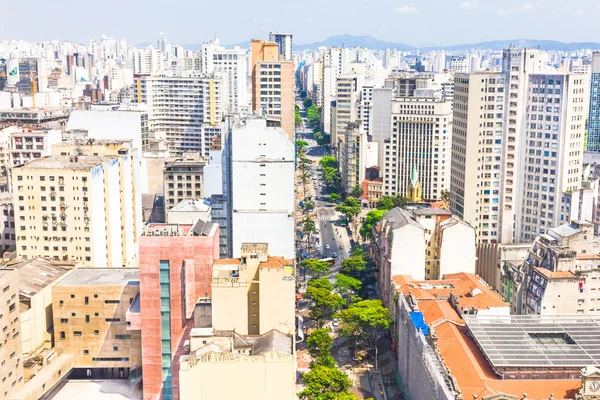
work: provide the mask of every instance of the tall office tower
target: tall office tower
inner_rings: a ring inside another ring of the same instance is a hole
[[[201,71],[206,74],[211,74],[215,72],[226,74],[225,78],[227,81],[227,95],[228,112],[239,113],[245,111],[249,106],[249,95],[247,86],[248,64],[248,54],[247,50],[236,47],[232,49],[226,49],[221,47],[217,39],[212,42],[203,44],[201,54]]]
[[[393,96],[393,89],[385,87],[387,88],[375,88],[373,91],[370,135],[373,142],[377,143],[378,149],[378,155],[377,166],[382,168],[384,164],[384,156],[383,151],[385,140],[391,138],[391,127],[390,123],[391,119],[391,104]]]
[[[15,221],[19,221],[16,230],[18,255],[24,258],[43,256],[58,260],[81,261],[85,267],[124,267],[137,265],[137,242],[141,227],[141,197],[137,183],[138,169],[131,152],[131,141],[69,142],[53,148],[53,155],[28,162],[11,170],[15,205]]]
[[[337,95],[336,100],[331,103],[331,126],[330,130],[331,134],[330,143],[332,147],[338,147],[339,140],[343,140],[348,124],[357,120],[358,114],[357,100],[358,98],[358,90],[361,85],[358,81],[362,81],[359,76],[352,75],[338,77],[336,85],[336,89]]]
[[[145,49],[135,49],[133,53],[133,74],[161,74],[164,70],[164,63],[163,54],[159,50],[152,48]]]
[[[211,127],[216,128],[222,119],[227,106],[223,79],[217,75],[210,77],[173,77],[141,76],[135,79],[136,102],[148,104],[148,112],[149,135],[157,139],[165,138],[169,149],[172,154],[180,155],[186,152],[198,152],[202,155],[207,156],[212,138],[210,134],[215,132]]]
[[[563,73],[529,75],[527,94],[527,109],[525,129],[520,145],[522,149],[523,168],[519,170],[521,177],[516,192],[522,196],[516,210],[515,240],[529,242],[546,233],[550,228],[560,225],[561,196],[563,192],[572,192],[581,189],[585,128],[585,121],[588,115],[589,81],[587,75]]]
[[[374,86],[372,84],[367,86],[363,86],[360,90],[358,106],[358,120],[361,121],[363,131],[368,135],[370,135],[372,121],[371,118],[372,107]]]
[[[22,345],[20,313],[19,294],[19,274],[17,270],[4,269],[0,269],[0,284],[3,289],[2,302],[0,305],[0,324],[5,332],[3,339],[3,345],[0,349],[0,357],[4,362],[0,364],[0,373],[3,377],[0,387],[4,398],[10,398],[9,395],[17,392],[22,389],[25,383],[23,378]]]
[[[470,65],[470,61],[468,57],[462,56],[453,56],[451,59],[450,64],[450,68],[452,71],[465,73],[469,72]]]
[[[356,185],[361,185],[365,178],[365,173],[367,166],[367,149],[368,143],[367,136],[358,122],[347,123],[344,140],[340,142],[340,166],[341,170],[342,186],[344,193],[349,194]]]
[[[249,118],[243,123],[233,127],[230,137],[230,154],[227,158],[231,164],[227,169],[231,172],[230,189],[228,193],[231,221],[232,252],[234,257],[240,257],[240,250],[243,243],[268,243],[270,252],[292,260],[295,256],[294,242],[294,144],[281,128],[267,127],[266,119]]]
[[[593,151],[600,152],[600,51],[595,51],[592,55],[591,65],[590,88],[589,117],[588,115],[588,130],[586,146],[586,151]]]
[[[219,258],[219,226],[200,220],[195,225],[173,224],[147,224],[140,238],[140,261],[139,266],[140,284],[140,298],[138,314],[130,329],[141,330],[144,387],[143,394],[144,400],[156,400],[179,399],[179,358],[184,352],[186,337],[193,325],[194,307],[199,298],[211,297],[212,262]]]
[[[279,55],[277,43],[258,40],[252,40],[252,107],[255,112],[268,118],[278,120],[290,138],[294,139],[294,113],[295,109],[294,84],[294,66],[292,61],[282,60]]]
[[[471,74],[456,74],[454,82],[454,101],[450,185],[450,210],[476,229],[477,243],[496,243],[499,238],[503,221],[501,200],[503,183],[502,170],[503,160],[503,144],[504,98],[499,98],[505,90],[505,75],[501,73],[481,73]],[[508,189],[508,195],[512,195],[512,189]],[[514,152],[514,141],[510,150]]]
[[[397,97],[392,100],[391,107],[391,137],[384,141],[383,149],[384,195],[396,195],[407,196],[412,170],[416,168],[422,189],[422,198],[430,200],[436,200],[441,198],[441,192],[450,188],[450,159],[452,124],[452,102],[443,100],[439,92],[435,94],[429,89],[416,89],[413,97]]]
[[[292,41],[293,35],[290,33],[278,33],[270,32],[269,37],[269,41],[277,43],[278,47],[278,51],[280,55],[282,55],[285,60],[292,61]]]

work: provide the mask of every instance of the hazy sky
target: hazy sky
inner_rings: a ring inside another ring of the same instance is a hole
[[[600,41],[600,3],[594,0],[338,0],[304,0],[300,1],[272,0],[245,1],[239,0],[104,0],[98,1],[52,0],[29,0],[25,2],[2,0],[1,10],[0,39],[50,40],[55,39],[86,43],[92,38],[98,39],[102,33],[117,39],[124,37],[129,43],[156,42],[159,31],[163,31],[171,42],[181,44],[200,43],[211,38],[215,32],[224,44],[238,43],[253,38],[266,38],[269,31],[293,32],[296,43],[311,43],[336,34],[370,35],[382,40],[420,46],[459,44],[499,39],[542,39],[568,41]]]

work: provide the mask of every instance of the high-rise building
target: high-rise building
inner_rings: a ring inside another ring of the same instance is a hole
[[[204,167],[207,162],[203,159],[179,159],[172,162],[166,162],[163,173],[165,214],[175,206],[184,200],[193,199],[199,199],[204,197]]]
[[[391,109],[391,138],[384,141],[383,154],[384,158],[383,163],[384,194],[406,196],[411,174],[414,166],[419,174],[422,191],[422,198],[430,200],[436,200],[441,198],[442,191],[450,189],[450,159],[452,123],[452,102],[443,100],[440,96],[436,96],[426,92],[415,92],[414,97],[397,97],[392,100]]]
[[[136,316],[142,336],[142,346],[144,393],[144,400],[179,399],[179,358],[184,352],[185,333],[192,327],[194,309],[197,299],[210,297],[213,261],[219,258],[219,226],[200,220],[194,225],[160,224],[148,224],[140,237],[140,315]]]
[[[75,141],[53,146],[53,155],[28,162],[11,170],[14,194],[17,248],[18,254],[23,258],[43,256],[56,260],[81,261],[85,267],[117,267],[137,265],[137,241],[141,226],[141,196],[137,182],[138,171],[131,152],[131,141],[112,141],[80,142]]]
[[[340,164],[343,193],[350,194],[353,189],[358,184],[360,187],[365,178],[365,173],[367,166],[367,148],[368,144],[367,135],[358,122],[355,122],[347,124],[343,141],[339,141],[340,153]]]
[[[19,130],[10,134],[9,145],[9,165],[14,166],[23,164],[27,162],[41,157],[50,155],[51,151],[52,145],[59,143],[61,140],[61,131],[52,129],[36,129],[32,127],[24,127]]]
[[[267,121],[259,118],[249,118],[241,124],[233,127],[231,134],[230,155],[230,189],[227,193],[230,206],[233,257],[240,257],[240,251],[243,243],[267,243],[271,253],[290,259],[294,258],[294,145],[284,130],[277,127],[267,127]]]
[[[348,124],[357,120],[358,114],[358,106],[357,102],[362,80],[359,76],[353,75],[342,76],[337,79],[336,88],[337,95],[335,101],[331,102],[331,147],[339,147],[338,140],[343,140]]]
[[[106,269],[102,268],[79,268],[63,279],[52,288],[52,309],[54,322],[55,348],[60,353],[71,353],[74,357],[74,376],[91,379],[104,379],[133,378],[142,365],[141,335],[139,330],[132,329],[127,322],[127,314],[130,308],[139,308],[139,295],[140,291],[139,268]]]
[[[269,37],[269,41],[277,43],[278,47],[278,51],[281,56],[286,60],[292,61],[292,43],[293,35],[290,33],[280,33],[270,32]]]
[[[586,147],[586,151],[600,151],[600,51],[596,51],[592,54],[592,58],[590,67],[591,71],[590,80],[590,99],[589,106],[588,129]]]
[[[218,40],[208,43],[202,44],[201,63],[201,71],[206,74],[211,74],[215,72],[225,74],[224,79],[227,79],[227,93],[223,94],[228,98],[227,104],[228,106],[227,111],[235,113],[240,113],[248,110],[250,101],[247,84],[248,66],[248,54],[247,50],[236,47],[232,49],[228,49],[221,47]]]
[[[142,76],[135,79],[135,101],[139,103],[146,103],[148,107],[149,136],[155,139],[166,139],[169,150],[172,154],[180,155],[185,152],[198,152],[207,157],[213,136],[221,134],[218,126],[227,108],[224,83],[222,77],[215,75],[211,77],[174,77]]]

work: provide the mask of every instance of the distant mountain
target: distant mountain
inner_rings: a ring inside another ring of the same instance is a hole
[[[319,47],[349,47],[358,46],[370,49],[379,50],[393,49],[394,48],[403,51],[413,51],[417,49],[416,47],[400,43],[394,43],[378,40],[369,35],[365,36],[355,36],[345,34],[347,35],[340,35],[332,36],[320,42],[309,44],[294,44],[294,50],[316,49]]]
[[[543,50],[562,51],[570,51],[582,49],[590,49],[595,50],[600,49],[600,43],[594,42],[577,42],[569,43],[557,41],[545,40],[538,40],[517,39],[513,40],[502,40],[483,42],[472,44],[455,45],[443,47],[436,47],[422,48],[422,50],[442,49],[450,51],[465,51],[473,49],[484,50],[500,50],[508,48],[512,45],[521,48],[536,48],[538,47]]]

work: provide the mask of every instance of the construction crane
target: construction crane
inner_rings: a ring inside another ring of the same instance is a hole
[[[18,75],[21,77],[29,77],[30,83],[30,90],[32,98],[32,108],[36,110],[36,103],[35,96],[37,92],[37,83],[36,78],[45,78],[49,79],[55,77],[51,75],[47,76],[43,76],[35,75],[32,70],[31,72],[30,70],[29,74],[21,73]],[[0,74],[0,78],[5,77],[11,76],[13,75],[7,74]]]

